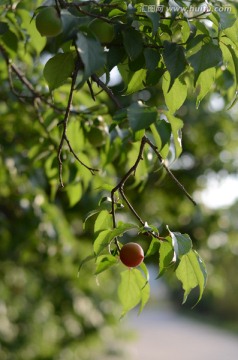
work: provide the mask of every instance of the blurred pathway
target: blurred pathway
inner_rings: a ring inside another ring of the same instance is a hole
[[[200,323],[182,316],[169,309],[157,309],[145,308],[140,316],[132,312],[127,318],[128,325],[137,332],[137,339],[128,345],[130,355],[128,358],[132,360],[224,360],[238,360],[238,336],[229,333],[225,331],[209,325]]]

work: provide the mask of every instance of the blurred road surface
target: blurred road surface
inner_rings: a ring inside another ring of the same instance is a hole
[[[157,309],[145,308],[140,316],[133,312],[127,317],[128,325],[137,332],[137,339],[128,345],[129,355],[128,359],[133,360],[225,360],[238,360],[238,336],[232,334],[224,330],[183,317],[172,310],[168,309]]]

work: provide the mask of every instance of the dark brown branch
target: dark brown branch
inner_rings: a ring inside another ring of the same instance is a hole
[[[57,153],[59,168],[59,175],[60,187],[64,187],[62,171],[63,169],[62,153],[64,141],[66,141],[70,151],[78,162],[86,168],[93,174],[99,170],[90,167],[80,160],[74,151],[67,136],[67,129],[69,118],[71,105],[72,105],[73,94],[76,82],[78,71],[78,64],[76,63],[72,78],[71,86],[69,94],[68,101],[63,121],[61,123],[63,126],[63,131],[61,137],[60,143],[58,149],[58,155]]]
[[[143,153],[145,145],[148,144],[156,154],[163,167],[164,167],[168,174],[185,194],[194,205],[196,205],[195,201],[192,198],[188,193],[184,187],[178,180],[166,165],[163,159],[156,146],[144,135],[141,141],[139,152],[136,160],[134,164],[128,171],[115,187],[111,190],[112,210],[111,209],[113,223],[113,227],[116,228],[115,201],[115,192],[118,190],[122,197],[133,214],[144,227],[146,224],[141,218],[127,198],[124,192],[124,188],[125,184],[128,179],[136,170],[141,160],[143,160]],[[153,231],[147,230],[146,234],[154,237],[160,240],[164,241],[166,239],[163,237],[161,237]]]
[[[119,109],[123,107],[122,106],[119,101],[115,96],[113,92],[99,77],[95,74],[94,73],[91,77],[93,81],[95,81],[97,84],[99,86],[106,92],[109,97],[115,104]]]

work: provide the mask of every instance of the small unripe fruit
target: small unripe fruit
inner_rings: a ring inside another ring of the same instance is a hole
[[[41,10],[36,17],[36,27],[39,32],[40,32],[41,36],[45,36],[50,37],[56,36],[61,33],[63,29],[62,22],[62,21],[55,7],[51,6],[50,6]]]
[[[136,267],[142,263],[144,259],[144,252],[142,248],[139,244],[131,242],[124,245],[123,246],[120,251],[120,259],[124,265],[131,268]]]
[[[98,39],[101,43],[109,43],[113,40],[114,36],[114,28],[112,24],[107,23],[100,19],[96,19],[92,21],[89,27],[90,29]]]

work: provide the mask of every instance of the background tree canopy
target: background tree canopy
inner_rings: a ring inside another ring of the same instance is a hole
[[[23,1],[2,1],[0,7],[0,89],[1,153],[0,191],[1,257],[0,350],[0,359],[105,359],[119,354],[112,341],[118,330],[112,326],[123,315],[138,304],[141,311],[149,298],[149,273],[146,265],[156,263],[159,276],[165,275],[176,290],[182,283],[184,302],[191,291],[191,306],[201,299],[200,307],[232,319],[238,318],[236,292],[238,285],[235,273],[238,253],[236,203],[229,209],[211,210],[201,203],[199,193],[213,175],[223,178],[237,173],[237,109],[236,105],[238,68],[238,5],[232,2],[167,1],[144,3],[137,1]],[[145,260],[139,267],[128,270],[119,260],[120,247],[129,240],[139,243],[145,251]],[[206,262],[209,275],[206,290],[201,301],[207,278]],[[56,28],[51,24],[56,16]],[[181,295],[176,291],[178,303]]]

